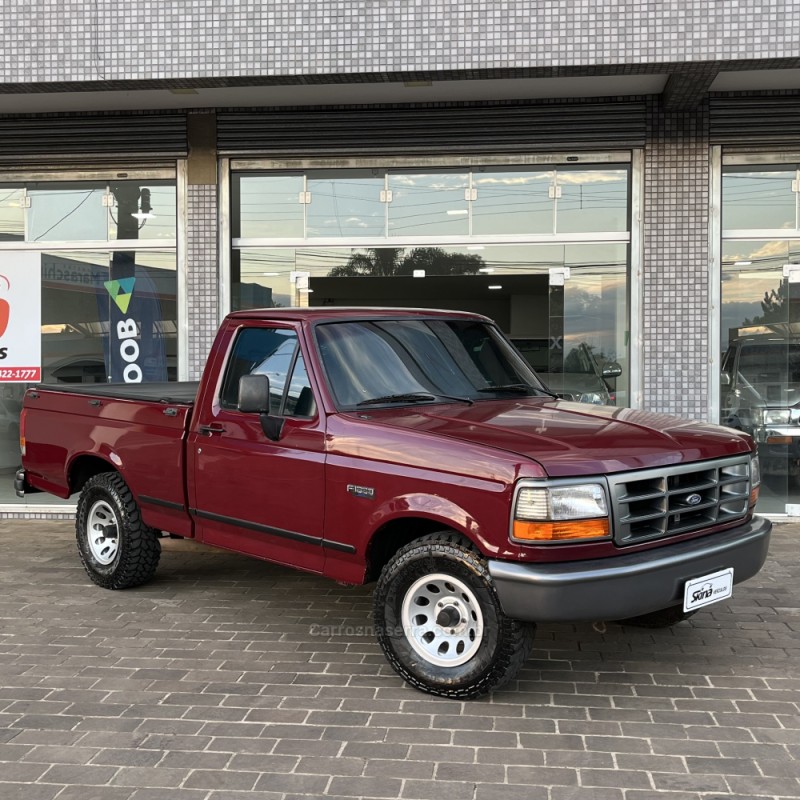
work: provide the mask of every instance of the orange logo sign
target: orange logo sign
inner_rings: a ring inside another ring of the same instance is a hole
[[[0,297],[0,339],[5,333],[9,322],[10,306],[8,302],[5,298]],[[0,288],[4,283],[6,291],[10,291],[10,283],[5,275],[0,275],[1,282],[0,283]]]

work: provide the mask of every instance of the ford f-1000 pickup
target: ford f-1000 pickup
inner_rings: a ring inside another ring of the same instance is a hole
[[[15,479],[17,494],[43,490],[65,499],[79,492],[76,517],[77,551],[90,578],[102,588],[121,589],[142,585],[157,569],[162,535],[191,539],[355,584],[375,581],[374,622],[379,642],[391,666],[410,684],[433,694],[461,699],[487,693],[513,677],[531,651],[536,622],[626,620],[654,627],[671,625],[732,594],[734,585],[756,574],[766,560],[771,523],[754,514],[760,473],[752,439],[741,431],[644,411],[564,401],[548,391],[519,352],[488,318],[469,313],[415,309],[291,308],[233,312],[222,322],[200,382],[40,386],[27,389],[21,416],[22,465]]]

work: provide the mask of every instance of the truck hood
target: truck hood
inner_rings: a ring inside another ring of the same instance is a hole
[[[478,401],[473,405],[441,405],[396,409],[371,410],[368,415],[372,423],[450,438],[514,453],[539,463],[550,477],[564,477],[608,473],[663,466],[740,454],[751,450],[751,437],[728,428],[644,411],[538,398],[509,400]]]

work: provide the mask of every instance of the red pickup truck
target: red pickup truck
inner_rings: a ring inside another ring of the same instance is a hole
[[[733,593],[733,585],[756,574],[766,560],[771,524],[753,513],[759,490],[758,460],[750,436],[727,428],[639,411],[563,401],[548,391],[516,349],[489,319],[475,314],[411,309],[307,308],[235,312],[223,320],[200,383],[37,386],[26,391],[21,419],[22,466],[15,479],[17,494],[42,490],[64,498],[79,492],[76,521],[78,551],[89,577],[102,588],[123,589],[145,583],[157,570],[161,535],[184,537],[355,584],[375,581],[374,618],[377,637],[391,665],[409,684],[433,694],[464,699],[486,693],[512,678],[531,651],[536,621],[628,620],[651,626],[668,626]]]

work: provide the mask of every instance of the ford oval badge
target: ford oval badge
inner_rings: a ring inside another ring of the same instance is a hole
[[[702,496],[698,493],[692,493],[685,498],[686,503],[691,506],[695,506],[702,502]]]

